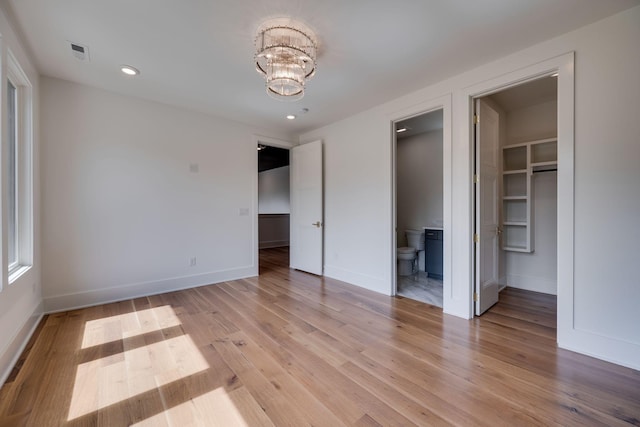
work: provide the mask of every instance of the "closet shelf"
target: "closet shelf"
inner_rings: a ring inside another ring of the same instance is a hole
[[[502,210],[501,214],[503,229],[502,244],[505,251],[523,252],[528,253],[533,252],[532,219],[533,221],[532,180],[532,175],[537,172],[543,172],[557,170],[557,138],[549,138],[519,143],[502,147]]]
[[[544,162],[539,162],[531,163],[531,167],[534,168],[538,167],[551,166],[557,166],[557,161],[546,161]],[[507,173],[509,172],[504,172]]]
[[[527,247],[513,246],[505,246],[504,245],[503,250],[517,252],[532,252],[526,248]]]
[[[550,142],[555,142],[557,141],[557,137],[551,137],[553,138],[548,138],[523,142],[514,144],[511,144],[503,146],[503,150],[521,147],[525,147],[527,146],[540,144]]]

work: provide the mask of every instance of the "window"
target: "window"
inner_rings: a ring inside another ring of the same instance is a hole
[[[8,121],[7,126],[8,132],[8,156],[7,175],[6,177],[8,185],[7,210],[8,226],[7,235],[8,259],[9,273],[15,270],[18,265],[18,250],[19,244],[17,239],[18,233],[18,214],[17,210],[18,206],[18,179],[16,175],[18,158],[17,157],[18,148],[17,115],[17,90],[13,83],[9,79],[7,90],[8,103],[7,108]]]
[[[6,122],[6,130],[3,134],[5,145],[3,152],[7,159],[2,163],[3,169],[2,178],[6,182],[3,212],[7,215],[6,229],[3,234],[7,240],[7,256],[6,261],[9,283],[13,282],[30,268],[33,261],[32,164],[32,153],[31,86],[27,78],[12,54],[8,52],[7,56],[6,103],[5,108]]]

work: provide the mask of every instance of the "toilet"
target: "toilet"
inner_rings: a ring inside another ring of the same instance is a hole
[[[407,229],[405,233],[408,245],[407,247],[398,247],[397,250],[398,270],[397,271],[399,276],[408,276],[417,272],[418,270],[417,260],[419,251],[424,250],[424,232],[421,230],[417,230]]]

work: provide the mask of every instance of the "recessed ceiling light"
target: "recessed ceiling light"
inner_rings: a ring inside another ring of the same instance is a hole
[[[127,65],[122,65],[120,68],[121,71],[125,74],[131,76],[135,76],[139,74],[140,74],[139,70],[131,66]]]
[[[295,115],[289,114],[291,115],[287,115],[286,118],[289,120],[293,120],[297,117]]]
[[[400,128],[396,130],[397,133],[401,133],[406,131],[409,129],[405,127],[402,128]]]
[[[552,74],[551,77],[558,77],[559,73],[555,72],[557,73]]]

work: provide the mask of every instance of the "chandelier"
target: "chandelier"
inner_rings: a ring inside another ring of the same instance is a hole
[[[312,31],[302,24],[287,18],[267,20],[258,29],[255,41],[256,50],[255,59],[257,71],[263,75],[266,81],[266,89],[268,94],[276,99],[293,101],[301,99],[304,95],[305,81],[314,75],[316,67],[316,61],[317,41]]]

